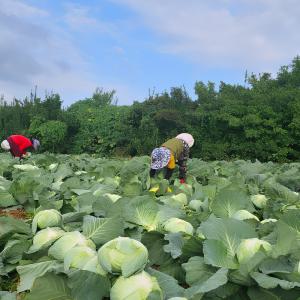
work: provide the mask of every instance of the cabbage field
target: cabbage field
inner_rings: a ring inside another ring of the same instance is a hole
[[[252,162],[240,160],[229,162],[222,161],[206,162],[199,159],[189,159],[187,184],[180,184],[175,173],[170,183],[160,177],[150,181],[149,174],[149,157],[137,157],[130,160],[105,159],[87,155],[74,156],[37,154],[21,163],[2,153],[0,162],[0,300],[24,299],[29,300],[98,300],[103,299],[122,300],[156,300],[167,299],[212,300],[217,299],[244,300],[300,300],[300,163],[283,164]]]

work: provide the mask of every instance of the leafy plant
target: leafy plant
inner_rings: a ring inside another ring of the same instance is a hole
[[[4,154],[0,157],[11,177],[5,179],[0,177],[0,195],[4,195],[3,205],[0,212],[0,283],[3,290],[0,295],[10,300],[20,297],[27,299],[41,299],[96,300],[108,298],[115,299],[176,299],[180,300],[211,299],[264,299],[297,300],[300,294],[299,253],[300,204],[299,187],[295,179],[300,171],[300,163],[287,164],[265,163],[238,160],[229,162],[221,161],[207,162],[196,159],[189,160],[187,183],[182,185],[176,178],[172,184],[159,177],[150,183],[149,176],[149,157],[137,157],[131,160],[115,160],[82,155],[78,156],[37,154],[33,156],[24,164],[18,165]],[[20,209],[24,215],[12,213]],[[150,191],[154,187],[158,188],[157,192]]]

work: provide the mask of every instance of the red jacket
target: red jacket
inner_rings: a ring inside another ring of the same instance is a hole
[[[7,138],[7,140],[10,145],[10,150],[11,154],[15,157],[21,157],[26,154],[26,149],[27,149],[33,146],[31,140],[21,135],[11,135],[11,136]]]

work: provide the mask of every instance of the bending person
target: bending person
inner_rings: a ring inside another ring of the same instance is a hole
[[[166,168],[165,179],[170,179],[177,163],[179,167],[179,178],[181,183],[185,183],[187,168],[187,160],[189,157],[190,148],[194,145],[194,139],[192,135],[187,133],[182,133],[171,139],[162,144],[161,147],[154,149],[151,154],[151,164],[150,177],[154,177],[157,170],[161,169]]]
[[[10,135],[6,140],[2,141],[1,146],[1,148],[7,151],[10,151],[13,157],[17,157],[21,159],[25,158],[26,154],[27,154],[27,150],[32,149],[36,150],[40,146],[40,142],[36,139],[30,139],[22,135]]]

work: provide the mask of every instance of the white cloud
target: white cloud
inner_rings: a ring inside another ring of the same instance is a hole
[[[116,29],[114,25],[110,22],[106,22],[97,18],[92,17],[91,14],[92,9],[91,7],[75,4],[69,3],[65,5],[66,11],[64,18],[65,21],[70,28],[81,31],[85,31],[103,33],[112,35],[116,35]]]
[[[33,6],[27,4],[23,1],[0,0],[0,95],[4,95],[6,100],[10,100],[14,97],[23,98],[37,85],[39,96],[45,96],[45,91],[52,92],[57,92],[61,95],[65,105],[86,97],[91,95],[97,86],[103,87],[109,89],[112,84],[104,81],[100,75],[97,79],[91,70],[90,63],[86,60],[84,56],[74,44],[72,40],[72,36],[65,28],[61,27],[53,22],[53,16],[49,13]],[[89,20],[88,16],[83,14],[78,22],[93,25],[93,19]],[[124,91],[128,96],[129,94],[123,86],[120,86],[120,91]]]
[[[48,15],[48,12],[44,10],[38,8],[21,2],[17,0],[0,0],[0,2],[1,12],[9,16],[11,15],[16,16],[28,17],[35,16],[44,17]]]
[[[126,5],[137,12],[140,22],[147,26],[163,38],[157,50],[181,56],[190,61],[209,66],[240,68],[252,70],[276,70],[280,64],[289,63],[292,58],[300,52],[300,36],[297,31],[300,26],[300,2],[296,0],[191,0],[150,0],[146,1],[134,0],[110,0],[117,3]]]

